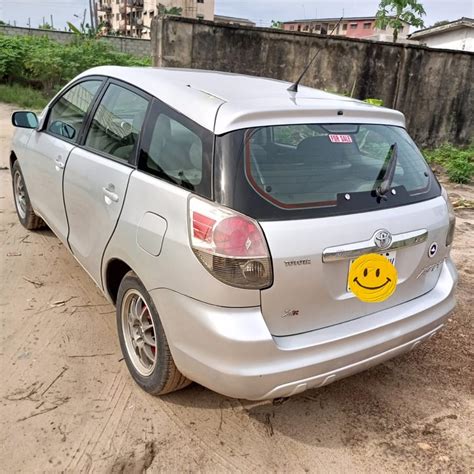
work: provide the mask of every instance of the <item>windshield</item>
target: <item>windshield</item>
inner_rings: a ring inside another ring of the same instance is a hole
[[[308,124],[273,126],[237,131],[220,138],[220,144],[225,150],[226,155],[233,155],[232,166],[225,161],[221,162],[221,170],[226,178],[232,178],[234,183],[239,179],[235,166],[242,166],[245,182],[232,190],[233,196],[229,197],[228,190],[220,188],[222,199],[243,200],[258,202],[253,195],[257,194],[264,205],[260,202],[260,208],[270,205],[285,211],[311,209],[334,208],[322,214],[360,211],[404,204],[434,197],[433,192],[439,192],[439,187],[417,147],[404,129],[395,126],[379,125]],[[397,156],[386,196],[380,194],[380,188],[386,177],[388,160],[394,147]],[[277,212],[264,212],[265,217],[277,216]],[[220,182],[216,182],[216,192],[219,188]]]

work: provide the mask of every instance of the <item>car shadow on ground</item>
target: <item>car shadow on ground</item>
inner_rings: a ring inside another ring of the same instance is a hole
[[[422,373],[424,351],[416,351],[398,357],[376,367],[323,387],[309,390],[289,398],[258,402],[231,399],[213,392],[199,385],[195,384],[183,390],[161,397],[167,403],[204,410],[238,412],[240,417],[248,417],[254,426],[268,436],[280,435],[291,438],[308,445],[330,448],[388,442],[394,431],[403,431],[407,425],[423,427],[431,406],[437,400],[428,400],[422,396],[415,399],[415,392],[422,393],[423,382]]]

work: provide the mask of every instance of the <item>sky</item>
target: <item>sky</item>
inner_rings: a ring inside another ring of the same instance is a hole
[[[242,17],[250,19],[260,26],[269,26],[272,19],[281,21],[298,19],[349,16],[371,16],[375,14],[380,0],[234,0],[215,0],[215,14]],[[26,26],[30,17],[31,27],[37,27],[43,20],[43,16],[48,23],[52,14],[55,27],[63,29],[68,21],[78,24],[84,10],[88,5],[88,0],[0,0],[0,19],[12,24],[16,21],[17,26]],[[464,16],[474,18],[474,0],[421,0],[427,13],[424,19],[426,27],[437,21],[444,20],[454,20]]]

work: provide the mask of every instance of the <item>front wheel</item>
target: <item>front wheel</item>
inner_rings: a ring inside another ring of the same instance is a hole
[[[20,222],[26,229],[31,230],[39,229],[45,226],[44,222],[40,217],[36,215],[31,205],[31,204],[22,172],[20,167],[18,161],[15,161],[11,169],[12,175],[13,194],[17,215]]]
[[[136,382],[142,389],[153,395],[161,395],[184,388],[192,382],[181,374],[174,363],[164,331],[157,311],[151,298],[141,282],[132,271],[125,275],[120,285],[118,293],[116,311],[118,333],[122,352],[129,371]]]

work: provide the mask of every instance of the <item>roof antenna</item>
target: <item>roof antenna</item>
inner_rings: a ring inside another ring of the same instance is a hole
[[[292,84],[287,90],[291,93],[296,94],[298,91],[299,84],[302,79],[319,54],[323,48],[320,46],[309,63],[307,65],[295,83]],[[343,19],[343,17],[341,17],[330,33],[329,36],[331,36],[338,27]]]

